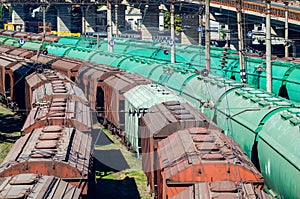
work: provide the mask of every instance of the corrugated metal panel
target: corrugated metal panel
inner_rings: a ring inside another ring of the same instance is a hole
[[[189,199],[187,198],[194,199],[240,199],[244,198],[251,199],[272,199],[273,197],[265,193],[261,190],[250,183],[244,183],[229,181],[216,181],[218,182],[210,183],[206,182],[202,183],[197,183],[188,187],[183,191],[179,192],[178,194],[170,196],[177,191],[174,191],[176,187],[169,187],[168,190],[168,198],[173,199]],[[232,186],[232,190],[214,190],[214,184],[222,184],[226,186]],[[158,197],[161,198],[163,197]]]
[[[184,102],[185,100],[178,96],[172,91],[165,87],[163,87],[157,84],[150,84],[146,85],[142,85],[135,87],[124,94],[125,97],[127,102],[132,105],[132,107],[136,109],[143,108],[148,108],[153,105],[159,103],[166,101],[177,101]]]
[[[104,85],[103,88],[105,95],[104,103],[105,115],[111,123],[115,125],[118,129],[124,130],[125,119],[124,112],[125,108],[124,99],[124,92],[125,92],[134,87],[138,85],[147,84],[151,83],[151,80],[149,80],[138,75],[133,74],[124,72],[117,74],[108,78],[104,81]]]
[[[3,176],[12,175],[18,173],[19,169],[23,170],[27,168],[27,172],[34,172],[47,175],[54,175],[61,178],[82,178],[86,179],[89,171],[89,164],[91,152],[91,135],[79,131],[71,128],[65,128],[60,132],[61,136],[58,140],[40,140],[40,136],[52,132],[43,132],[43,128],[38,128],[32,133],[20,138],[9,154],[0,168],[0,175]],[[56,170],[54,165],[58,167]]]
[[[45,199],[49,198],[53,198],[53,196],[60,196],[55,198],[69,199],[71,198],[75,199],[80,197],[81,190],[74,186],[68,183],[56,178],[52,176],[41,175],[35,174],[20,174],[11,177],[1,178],[0,186],[2,191],[1,190],[0,197],[3,198],[32,198],[39,199],[43,198]]]
[[[167,138],[159,142],[158,152],[160,161],[160,169],[163,170],[163,178],[176,182],[196,182],[216,180],[230,180],[234,179],[244,181],[261,181],[262,177],[248,158],[244,154],[239,146],[231,139],[227,137],[218,130],[208,130],[209,142],[196,142],[193,138],[198,134],[194,134],[196,129],[201,130],[199,135],[203,135],[203,128],[192,128],[193,134],[188,130],[179,131],[171,135]],[[218,167],[218,171],[211,170],[210,165],[214,164]],[[239,176],[234,175],[237,168],[239,171]],[[212,135],[214,138],[214,142],[211,142]],[[191,174],[191,168],[193,172]]]
[[[58,60],[53,63],[52,64],[52,68],[55,69],[62,71],[67,71],[76,70],[78,71],[81,66],[81,63],[77,63],[65,60]]]
[[[140,137],[139,126],[139,119],[145,112],[148,108],[156,104],[167,101],[175,101],[184,102],[185,100],[174,93],[170,90],[156,84],[149,84],[145,85],[142,85],[134,87],[124,94],[125,98],[125,136],[133,146],[136,152],[139,154],[140,146],[139,141]]]
[[[264,176],[268,176],[268,186],[276,193],[280,193],[280,196],[285,196],[289,198],[296,198],[299,196],[299,192],[297,188],[300,188],[300,152],[299,154],[300,146],[300,128],[299,124],[300,118],[299,116],[300,108],[291,108],[286,110],[282,110],[275,113],[265,122],[259,135],[258,143],[257,147],[258,151],[258,155],[261,171]],[[286,183],[285,179],[293,179],[293,183]]]
[[[60,58],[58,56],[50,55],[46,55],[40,54],[37,59],[37,55],[34,56],[30,58],[30,60],[40,62],[38,63],[46,64],[50,64],[56,60]]]
[[[98,99],[97,96],[98,95],[100,95],[98,88],[99,86],[102,90],[104,80],[113,75],[121,72],[119,69],[111,67],[104,65],[90,65],[84,67],[80,69],[77,79],[77,83],[79,86],[83,91],[87,97],[90,103],[90,105],[92,109],[96,109],[97,100],[101,100],[103,101],[105,99]],[[104,98],[104,95],[100,97]],[[102,109],[105,107],[101,107]]]
[[[0,53],[7,53],[14,49],[15,49],[15,47],[6,45],[1,45],[0,48]]]

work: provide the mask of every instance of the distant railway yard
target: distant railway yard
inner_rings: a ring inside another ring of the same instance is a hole
[[[300,111],[297,102],[298,97],[296,76],[299,68],[296,62],[283,64],[276,62],[275,66],[282,69],[274,79],[274,93],[270,93],[258,88],[265,80],[264,71],[249,73],[250,85],[241,83],[235,67],[224,68],[218,65],[208,73],[203,69],[203,65],[196,65],[192,62],[200,58],[197,46],[178,46],[178,59],[182,63],[170,64],[167,60],[169,56],[165,48],[150,42],[135,42],[131,40],[120,39],[116,44],[114,53],[96,49],[92,46],[82,47],[92,39],[47,37],[50,42],[32,41],[30,35],[22,35],[28,39],[27,48],[16,46],[14,37],[0,36],[5,44],[0,44],[0,84],[1,102],[7,109],[0,108],[2,150],[8,153],[0,165],[0,177],[11,182],[0,197],[15,197],[14,186],[24,186],[18,194],[23,197],[41,195],[45,198],[92,198],[99,196],[106,198],[148,198],[165,199],[194,198],[201,194],[208,198],[224,197],[229,198],[299,198],[299,139]],[[221,54],[232,53],[232,64],[236,56],[233,51],[215,48],[215,62],[219,62]],[[30,189],[22,182],[33,179],[41,184],[32,184]],[[263,63],[255,59],[252,66],[265,67]],[[58,186],[65,185],[60,189],[54,189],[49,180]],[[21,179],[22,183],[12,183]],[[284,165],[284,171],[280,165]]]

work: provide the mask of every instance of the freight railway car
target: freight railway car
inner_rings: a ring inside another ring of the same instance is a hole
[[[289,61],[293,63],[278,59],[273,64],[273,76],[273,92],[278,95],[298,102],[300,98],[299,98],[297,90],[298,86],[297,79],[295,79],[295,75],[297,75],[300,67],[297,61]],[[154,42],[135,40],[129,40],[117,38],[114,52],[133,56],[140,56],[145,58],[149,58],[166,62],[170,62],[170,49],[159,43]],[[77,43],[85,43],[83,38],[75,38],[69,37],[67,38],[61,38],[57,45],[48,45],[47,48],[50,49],[50,52],[60,56],[66,56],[72,58],[79,58],[86,60],[95,61],[101,64],[118,65],[118,63],[110,61],[100,61],[96,59],[90,60],[92,55],[96,58],[98,55],[84,45],[80,45]],[[216,74],[237,80],[240,80],[240,73],[238,57],[235,53],[236,52],[228,49],[225,56],[223,56],[222,48],[212,48],[211,53],[211,73]],[[247,83],[253,85],[257,88],[265,89],[266,82],[265,65],[265,60],[262,58],[254,58],[252,53],[245,57],[247,79]],[[203,69],[205,66],[205,62],[203,61],[204,53],[199,53],[199,50],[204,51],[203,47],[195,46],[191,45],[191,46],[177,44],[176,51],[179,57],[176,61],[179,62],[187,62],[196,69]],[[105,40],[100,49],[106,51],[107,49],[107,43]],[[17,46],[14,41],[8,39],[7,44]],[[225,61],[224,64],[220,64],[221,57],[225,57]],[[30,49],[38,49],[36,46]],[[107,59],[110,56],[106,56]]]
[[[2,199],[21,198],[42,198],[46,199],[55,198],[67,199],[76,198],[80,198],[81,190],[75,186],[71,185],[68,183],[60,179],[53,176],[42,175],[36,174],[18,174],[10,177],[0,178],[0,182],[1,191],[0,196]]]
[[[92,110],[95,110],[103,116],[104,116],[104,93],[103,88],[104,84],[104,80],[116,74],[118,74],[125,71],[123,71],[106,65],[98,65],[90,63],[85,63],[81,68],[79,72],[78,71],[78,76],[76,80],[77,85],[82,89],[88,99],[90,106]]]
[[[26,77],[26,92],[29,96],[26,103],[31,110],[22,129],[23,135],[14,145],[0,166],[0,177],[7,177],[19,174],[28,174],[33,173],[52,176],[64,180],[80,189],[80,194],[86,195],[88,183],[91,174],[92,164],[91,157],[92,151],[92,140],[90,130],[92,125],[90,108],[88,106],[88,102],[83,93],[71,80],[55,71],[45,69],[41,71],[33,73]],[[13,79],[16,81],[24,81],[24,78],[20,79]],[[22,95],[20,100],[26,101]],[[74,194],[77,198],[78,193]]]
[[[52,125],[34,129],[31,133],[25,135],[18,140],[16,142],[0,166],[0,177],[6,177],[26,173],[35,173],[57,177],[67,181],[73,185],[79,187],[85,195],[87,192],[87,186],[91,160],[91,134],[81,132],[73,128],[69,128],[62,126],[50,126]]]
[[[143,169],[147,176],[148,181],[150,184],[151,190],[154,190],[154,185],[157,184],[154,171],[156,171],[158,167],[156,161],[156,156],[158,144],[159,141],[162,140],[177,131],[182,130],[188,128],[197,127],[201,127],[209,129],[220,129],[203,114],[199,110],[192,106],[188,103],[182,103],[178,101],[169,101],[157,104],[156,104],[147,109],[147,113],[141,116],[140,123],[139,132],[140,130],[142,159]]]
[[[140,117],[147,112],[147,109],[156,104],[169,101],[175,101],[184,102],[183,98],[181,98],[174,93],[170,90],[166,88],[156,84],[148,84],[146,85],[140,85],[135,87],[124,93],[125,99],[125,104],[124,108],[125,112],[125,136],[132,146],[138,157],[140,153],[141,147],[141,143],[140,139],[141,137],[139,128],[140,122]],[[196,116],[195,120],[199,122],[200,118]],[[184,116],[180,119],[184,120]],[[177,116],[180,118],[180,114]],[[195,121],[195,125],[197,124]]]
[[[201,70],[205,68],[205,63],[188,61],[190,63],[180,64],[170,64],[168,60],[156,59],[155,57],[139,56],[130,55],[130,51],[125,54],[114,54],[107,52],[97,51],[95,52],[91,50],[78,47],[63,46],[55,45],[48,45],[49,52],[54,54],[71,58],[80,58],[87,61],[91,61],[100,64],[106,64],[123,69],[130,72],[137,73],[149,78],[149,72],[145,73],[144,68],[148,69],[151,67],[158,69],[163,69],[164,65],[170,68],[176,68],[181,71],[186,69],[180,69],[183,67],[187,67],[191,70]],[[273,61],[273,71],[272,75],[273,93],[280,96],[299,102],[300,97],[297,91],[299,86],[297,78],[300,66],[297,61],[292,62],[284,61],[279,59]],[[238,57],[236,54],[229,55],[231,51],[224,52],[226,63],[222,65],[220,62],[222,54],[216,53],[217,54],[211,53],[212,58],[211,63],[212,63],[210,73],[222,76],[235,80],[240,80],[240,71]],[[265,59],[248,56],[245,60],[246,65],[247,83],[257,88],[265,89],[266,82],[265,63]],[[185,57],[194,53],[185,50],[184,52],[188,54],[183,57]],[[199,52],[195,50],[194,54],[199,55]],[[138,50],[143,52],[145,50]],[[199,56],[199,60],[202,60]]]
[[[33,129],[42,127],[48,124],[55,125],[59,125],[72,126],[81,131],[89,131],[91,128],[91,117],[89,109],[88,102],[83,93],[72,81],[56,71],[50,70],[46,70],[41,73],[34,73],[26,77],[26,88],[25,92],[27,96],[25,100],[27,105],[27,110],[31,110],[23,127],[21,132],[25,134],[30,133]],[[48,84],[52,86],[52,92],[46,91],[47,89],[42,93],[46,93],[46,95],[51,97],[43,97],[40,90],[45,87],[43,86]],[[34,96],[40,96],[39,100]]]
[[[114,75],[104,80],[103,91],[104,95],[104,115],[107,120],[111,122],[110,128],[122,135],[123,142],[125,140],[125,136],[124,132],[126,128],[126,124],[125,120],[126,120],[125,98],[124,94],[131,89],[137,86],[142,85],[146,85],[152,83],[152,81],[138,75],[125,72],[114,74]],[[130,143],[126,141],[126,142],[129,147]]]
[[[226,136],[218,130],[203,128],[191,128],[176,132],[158,143],[157,156],[158,163],[157,178],[158,198],[170,198],[192,185],[198,183],[205,182],[232,181],[237,183],[240,182],[250,182],[259,186],[263,182],[262,177],[258,170],[254,166],[243,152],[236,142]]]
[[[250,183],[237,182],[231,181],[218,181],[210,183],[208,182],[199,183],[192,185],[188,188],[168,199],[185,199],[189,198],[198,199],[204,199],[202,198],[208,199],[220,198],[243,199],[253,198],[258,199],[270,199],[274,198],[270,196],[265,193],[261,190],[254,186]]]
[[[15,107],[16,106],[12,101],[16,102],[19,108],[23,109],[25,108],[24,97],[23,98],[24,94],[25,87],[24,80],[26,76],[27,75],[33,72],[35,68],[33,63],[27,60],[25,60],[19,57],[10,57],[2,55],[0,57],[0,74],[1,78],[0,87],[0,92],[3,99],[3,100],[7,102],[11,108]]]
[[[250,186],[263,188],[263,179],[261,175],[250,161],[244,154],[234,141],[227,138],[226,143],[224,140],[226,136],[222,134],[222,132],[215,124],[208,121],[206,117],[190,105],[182,98],[177,96],[168,89],[162,86],[145,82],[143,79],[137,78],[133,81],[127,78],[135,75],[119,71],[113,71],[109,68],[99,65],[95,65],[91,67],[84,66],[79,72],[78,81],[93,102],[99,96],[103,96],[112,95],[109,99],[104,98],[104,103],[109,104],[109,107],[104,105],[104,112],[113,115],[107,119],[118,126],[115,128],[124,129],[125,138],[132,147],[133,150],[139,155],[141,147],[144,169],[148,175],[148,182],[154,187],[160,188],[164,186],[165,179],[159,178],[155,169],[160,168],[157,159],[160,160],[160,155],[152,155],[156,150],[153,144],[157,147],[161,139],[165,138],[179,129],[187,129],[191,127],[201,127],[202,133],[195,142],[199,145],[199,150],[203,150],[202,155],[203,160],[207,161],[205,173],[202,175],[208,177],[199,180],[199,182],[214,182],[215,180],[229,180],[236,181],[251,182]],[[188,187],[191,183],[189,179],[180,178],[178,182],[181,185],[176,189],[172,189],[177,185],[171,185],[167,193],[159,191],[158,198],[162,198],[165,196],[172,196],[171,192],[178,193]],[[185,147],[186,138],[181,137],[173,143],[177,145],[182,142]],[[189,172],[188,170],[181,170],[181,175],[188,176]],[[190,164],[190,168],[199,166],[203,168],[203,165],[196,162],[194,166]],[[143,84],[140,85],[133,83],[142,80]],[[145,122],[149,126],[145,133]],[[177,162],[174,160],[172,165],[176,167]],[[111,89],[104,88],[109,84]],[[113,75],[107,79],[108,73]],[[210,135],[212,130],[215,136]],[[144,132],[145,137],[139,133]],[[126,119],[123,123],[122,116]],[[236,170],[241,175],[236,175]],[[92,81],[86,81],[91,77]],[[187,153],[190,151],[182,149]],[[168,189],[169,185],[164,187]],[[158,123],[153,121],[159,120]],[[221,174],[223,171],[226,175]],[[100,83],[102,79],[104,83]],[[122,90],[127,87],[129,89]],[[114,99],[117,103],[113,103]],[[99,85],[100,88],[95,88]],[[220,172],[215,172],[216,169]],[[249,187],[248,190],[253,190]]]

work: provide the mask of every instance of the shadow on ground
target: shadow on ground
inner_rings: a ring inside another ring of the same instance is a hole
[[[140,197],[134,178],[125,177],[123,180],[113,179],[114,178],[111,174],[128,169],[130,168],[120,150],[116,149],[110,150],[95,150],[94,155],[94,167],[96,171],[99,171],[98,176],[97,182],[95,185],[92,198],[96,198],[119,199],[139,199]],[[105,177],[109,177],[106,180]]]
[[[96,196],[106,199],[140,199],[140,197],[134,178],[131,178],[127,177],[122,180],[121,180],[101,179],[97,180],[96,188],[97,192]]]
[[[105,173],[108,173],[122,171],[130,168],[120,150],[113,149],[111,150],[95,150],[94,155],[94,166],[95,170],[101,171],[104,174],[101,176],[105,176]]]
[[[20,120],[19,117],[15,117],[14,115],[10,115],[10,114],[7,115],[0,113],[0,131],[2,134],[1,136],[0,134],[0,138],[2,141],[7,138],[11,139],[15,139],[20,136],[18,135],[10,135],[12,136],[8,135],[11,134],[15,132],[19,132],[21,129],[24,122],[21,118]],[[8,141],[10,140],[5,140]]]
[[[92,136],[93,144],[92,142],[93,146],[95,144],[99,146],[103,146],[108,145],[113,143],[113,141],[106,136],[101,129],[92,129],[91,134],[92,132]]]

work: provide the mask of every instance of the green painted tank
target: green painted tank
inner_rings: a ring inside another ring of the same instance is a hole
[[[41,41],[29,41],[31,40],[27,41],[26,42],[22,47],[23,48],[34,50],[38,50],[41,46],[41,49],[47,48],[45,47],[49,44],[48,42],[44,42],[43,45]]]
[[[81,59],[86,61],[89,60],[91,56],[95,53],[97,53],[94,50],[85,48],[77,47],[75,48],[70,48],[67,52],[66,50],[65,56],[69,58],[73,58],[78,59],[79,56],[80,58]]]
[[[102,51],[97,51],[97,52],[93,54],[89,57],[88,61],[94,62],[100,64],[104,64],[115,67],[119,68],[119,63],[123,60],[127,58],[127,56],[126,55],[116,54],[111,53]]]
[[[274,94],[271,94],[264,91],[253,88],[246,87],[233,90],[223,95],[215,105],[216,113],[216,121],[220,128],[224,129],[226,134],[234,139],[240,145],[247,155],[248,157],[252,158],[253,161],[257,159],[257,155],[254,149],[257,136],[264,124],[271,116],[279,111],[292,107],[294,105],[292,103],[282,98],[275,97]]]
[[[292,67],[291,67],[289,71],[287,71],[283,79],[282,91],[286,86],[286,90],[288,99],[292,100],[296,102],[300,102],[300,94],[299,89],[300,83],[299,79],[300,75],[300,67],[299,65]],[[285,92],[284,90],[283,92]]]
[[[49,44],[48,46],[47,44],[47,49],[49,54],[51,54],[59,56],[63,56],[71,49],[75,47],[73,47],[64,45],[56,44]]]
[[[148,108],[154,105],[167,101],[174,101],[185,102],[183,99],[170,90],[166,88],[156,84],[149,84],[137,86],[128,91],[124,93],[125,99],[125,135],[126,139],[130,142],[135,150],[139,157],[140,147],[140,132],[139,127],[140,117],[142,114],[146,114]]]
[[[172,68],[170,71],[166,70],[160,77],[159,83],[170,88],[176,92],[177,94],[181,95],[182,91],[188,82],[195,77],[199,75],[194,72],[196,70],[195,69],[187,67],[188,66],[177,65],[177,66]]]
[[[3,43],[5,45],[13,46],[16,47],[20,47],[20,44],[18,44],[18,40],[15,38],[8,38],[10,39],[6,39]]]
[[[4,44],[5,41],[11,38],[12,37],[0,36],[0,44]]]
[[[215,116],[215,105],[223,95],[232,90],[240,88],[245,86],[244,84],[231,80],[226,79],[218,76],[210,75],[208,77],[204,77],[199,75],[190,79],[183,88],[181,94],[184,98],[191,102],[194,106],[201,110],[209,119],[213,120]]]
[[[259,134],[258,145],[258,155],[260,168],[265,180],[266,184],[268,184],[268,188],[280,198],[285,199],[293,199],[300,198],[300,148],[300,132],[299,128],[300,120],[300,108],[292,109],[282,110],[271,116],[264,124]]]

